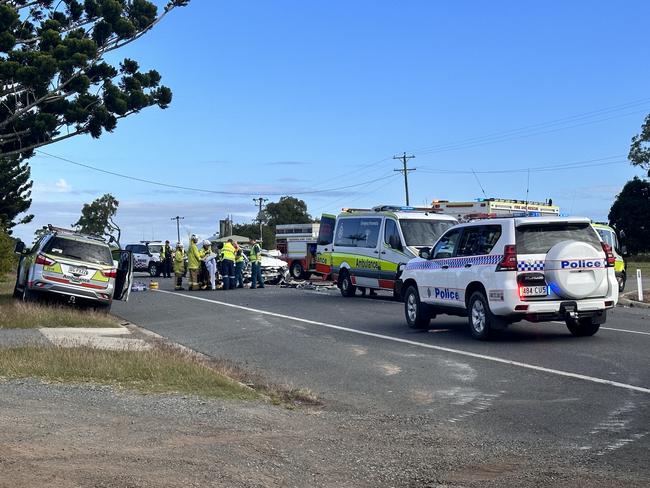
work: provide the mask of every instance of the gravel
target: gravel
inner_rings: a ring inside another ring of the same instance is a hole
[[[291,410],[262,403],[211,400],[175,395],[143,395],[102,386],[58,384],[45,384],[33,380],[0,382],[0,487],[54,486],[61,487],[190,487],[221,486],[225,487],[314,486],[350,487],[539,486],[648,486],[647,469],[639,453],[639,469],[633,471],[610,467],[603,459],[573,449],[548,446],[533,437],[524,442],[479,435],[466,426],[450,425],[432,415],[379,415],[339,411],[330,407]]]

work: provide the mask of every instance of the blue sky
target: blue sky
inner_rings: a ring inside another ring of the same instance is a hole
[[[47,153],[141,178],[190,187],[252,194],[234,196],[166,189],[95,172],[40,154],[32,159],[34,223],[15,229],[15,234],[30,242],[35,228],[47,223],[66,226],[77,220],[83,203],[110,192],[121,202],[117,220],[123,228],[123,242],[176,236],[173,215],[185,216],[183,231],[211,235],[227,213],[242,223],[254,218],[253,194],[278,199],[277,194],[293,194],[306,200],[312,215],[338,211],[341,207],[403,202],[403,183],[391,157],[406,150],[417,157],[409,163],[418,170],[410,175],[411,202],[419,205],[434,199],[467,200],[483,196],[473,169],[489,197],[526,198],[527,169],[592,160],[579,168],[530,172],[530,200],[552,198],[564,211],[604,220],[614,197],[628,178],[643,174],[624,163],[631,139],[650,110],[650,66],[646,61],[649,2],[482,2],[380,1],[334,2],[192,0],[188,7],[174,11],[161,25],[114,58],[133,57],[146,69],[156,68],[175,95],[169,110],[151,108],[120,123],[115,131],[97,140],[82,136],[42,148]],[[348,190],[306,194],[297,192],[330,189],[361,184]],[[480,173],[497,170],[524,170],[510,173]]]

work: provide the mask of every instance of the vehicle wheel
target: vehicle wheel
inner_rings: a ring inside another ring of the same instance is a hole
[[[28,289],[27,285],[26,284],[23,288],[22,297],[22,301],[26,303],[35,302],[36,302],[38,297],[37,293]]]
[[[471,296],[468,305],[468,319],[470,330],[473,337],[479,340],[488,340],[493,334],[495,329],[503,329],[502,321],[497,317],[493,315],[489,308],[488,302],[483,293],[476,291]]]
[[[161,270],[157,262],[153,262],[149,264],[148,270],[151,277],[158,277],[160,274]]]
[[[626,275],[625,271],[623,271],[617,276],[616,277],[618,284],[619,289],[619,293],[621,293],[624,291],[626,282]]]
[[[300,279],[304,277],[304,269],[300,261],[295,261],[291,264],[290,273],[292,278],[297,279],[295,280]]]
[[[585,317],[577,319],[567,319],[566,324],[568,328],[572,335],[579,337],[583,337],[592,336],[599,330],[600,323],[596,323],[592,317]]]
[[[406,292],[404,301],[405,307],[405,314],[407,325],[413,329],[428,329],[430,324],[431,314],[426,304],[421,303],[417,289],[415,286],[410,286]]]
[[[339,278],[339,285],[342,296],[347,297],[354,297],[356,290],[356,286],[353,285],[349,274],[347,271],[343,271]]]

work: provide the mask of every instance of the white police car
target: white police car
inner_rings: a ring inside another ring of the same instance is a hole
[[[407,324],[413,328],[427,328],[431,319],[442,313],[467,317],[471,332],[476,339],[487,339],[494,330],[504,329],[508,324],[524,320],[536,322],[561,319],[565,321],[571,333],[577,336],[592,336],[606,320],[606,310],[615,307],[618,300],[618,286],[614,272],[615,258],[610,247],[599,239],[589,219],[577,217],[517,217],[480,220],[454,226],[441,236],[432,248],[421,249],[419,258],[409,260],[400,277],[398,290],[404,300]]]

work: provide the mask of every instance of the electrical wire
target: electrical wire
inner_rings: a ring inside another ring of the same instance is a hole
[[[222,195],[231,196],[247,196],[256,195],[260,192],[237,192],[190,187],[166,183],[128,175],[112,171],[107,170],[83,163],[78,162],[59,156],[51,154],[41,150],[37,150],[38,153],[49,157],[92,170],[130,180],[153,185],[176,189]],[[296,195],[302,195],[326,193],[364,186],[393,176],[392,175],[373,179],[359,183],[332,188],[299,191],[271,192],[265,192],[266,195],[273,196],[282,196],[288,193]]]
[[[539,134],[547,132],[540,132],[551,127],[588,119],[600,117],[605,115],[640,106],[650,104],[650,98],[643,98],[614,106],[577,114],[545,122],[538,123],[503,131],[498,131],[481,136],[477,136],[441,144],[425,147],[415,148],[410,151],[425,154],[468,147],[473,147],[480,144],[489,143],[496,138],[499,143],[501,139],[513,136],[520,136],[523,132],[525,137]],[[555,128],[548,132],[552,132],[582,125],[601,122],[614,118],[623,117],[638,113],[637,111],[599,119],[565,127]]]
[[[492,174],[515,173],[524,173],[528,171],[535,172],[557,171],[575,169],[587,167],[602,166],[616,164],[629,163],[625,160],[619,160],[611,161],[612,159],[623,158],[625,155],[616,155],[607,157],[588,160],[584,160],[566,163],[561,163],[554,165],[535,166],[531,165],[521,168],[505,169],[487,170],[477,171],[472,169],[466,170],[457,170],[437,169],[422,165],[418,165],[418,171],[426,173],[441,174]]]

